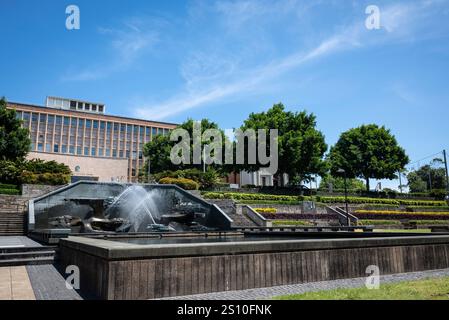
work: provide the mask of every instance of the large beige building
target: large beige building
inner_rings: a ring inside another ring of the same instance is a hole
[[[105,181],[135,182],[144,163],[143,145],[157,135],[167,135],[171,129],[175,128],[176,124],[143,120],[105,114],[105,104],[53,97],[48,97],[45,106],[41,106],[18,103],[8,103],[8,108],[15,109],[19,118],[23,120],[23,126],[30,130],[30,137],[32,144],[28,158],[38,158],[46,160],[53,160],[67,164],[73,172],[73,180],[86,179]]]

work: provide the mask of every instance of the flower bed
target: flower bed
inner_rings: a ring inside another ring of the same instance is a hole
[[[263,215],[266,219],[273,220],[332,220],[337,219],[337,215],[333,214],[299,214],[273,213],[262,213],[262,217]]]
[[[427,220],[449,220],[449,212],[442,212],[438,211],[432,212],[404,212],[384,210],[356,210],[354,213],[355,216],[360,219],[372,219],[377,220],[375,219],[396,220],[406,219]]]

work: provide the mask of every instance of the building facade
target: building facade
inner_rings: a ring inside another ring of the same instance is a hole
[[[72,171],[75,179],[88,179],[102,181],[136,182],[140,171],[145,162],[143,154],[143,146],[157,135],[167,135],[177,124],[143,120],[105,114],[105,105],[100,103],[94,103],[78,100],[53,97],[48,97],[45,106],[40,106],[18,103],[8,103],[8,108],[15,109],[18,117],[23,121],[23,126],[30,130],[31,150],[28,157],[46,160],[53,160],[67,164]]]

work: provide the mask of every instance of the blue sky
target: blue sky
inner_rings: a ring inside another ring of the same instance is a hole
[[[43,104],[46,95],[51,95],[105,102],[108,113],[172,122],[181,122],[188,118],[210,118],[224,128],[238,127],[250,112],[264,111],[275,102],[283,102],[289,110],[307,110],[317,115],[318,128],[323,131],[329,145],[334,144],[342,131],[366,123],[382,124],[391,129],[413,161],[449,147],[448,121],[449,117],[449,0],[366,1],[332,0],[299,1],[246,0],[236,1],[70,1],[45,0],[39,1],[0,0],[1,71],[0,93],[12,101]],[[73,3],[80,8],[81,29],[68,31],[65,27],[65,7]],[[380,8],[381,30],[365,29],[365,7],[373,4]]]

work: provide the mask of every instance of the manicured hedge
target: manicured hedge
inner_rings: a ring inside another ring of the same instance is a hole
[[[235,193],[229,192],[225,193],[221,192],[206,192],[202,195],[207,199],[221,199],[248,200],[252,201],[256,200],[271,201],[312,201],[314,200],[321,203],[325,203],[329,204],[334,203],[345,203],[345,197],[330,197],[318,196],[314,197],[302,196],[293,196],[277,195],[254,193]],[[443,201],[411,200],[393,199],[372,198],[357,197],[348,197],[348,202],[352,204],[378,204],[393,205],[400,206],[398,205],[417,206],[447,206],[447,202]]]
[[[255,211],[259,213],[276,213],[277,211],[277,209],[275,208],[254,208]]]
[[[9,195],[20,195],[20,190],[16,189],[4,188],[0,188],[0,194]]]
[[[400,220],[405,219],[428,220],[449,220],[449,212],[403,212],[393,211],[357,210],[354,214],[357,218],[362,219],[373,219]]]
[[[0,182],[0,189],[18,189],[18,186],[13,184],[1,184]]]
[[[186,190],[196,190],[199,188],[199,184],[196,182],[190,179],[182,178],[173,178],[167,177],[159,180],[160,185],[161,184],[173,184],[178,186]]]

